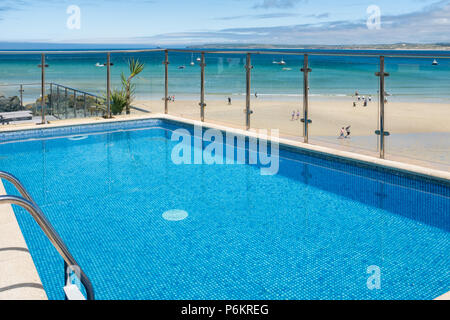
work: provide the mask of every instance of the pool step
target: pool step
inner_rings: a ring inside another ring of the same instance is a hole
[[[84,296],[81,292],[77,285],[73,285],[75,284],[72,284],[68,285],[63,288],[66,296],[67,298],[67,300],[86,300]]]

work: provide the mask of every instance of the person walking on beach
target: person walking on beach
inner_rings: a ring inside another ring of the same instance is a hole
[[[300,112],[298,109],[297,112],[296,117],[297,115],[296,120],[299,120],[300,116]]]
[[[346,134],[345,138],[350,138],[351,131],[350,130],[351,126],[350,125],[345,128]]]
[[[255,94],[255,98],[258,98],[258,95],[256,91]]]
[[[292,111],[292,116],[291,121],[294,121],[295,115],[295,110]]]
[[[228,105],[231,105],[232,104],[231,97],[228,97]]]

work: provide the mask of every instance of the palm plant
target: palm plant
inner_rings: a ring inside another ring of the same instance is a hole
[[[115,89],[111,92],[111,111],[114,115],[121,114],[124,108],[126,107],[127,103],[127,99],[125,94],[123,90],[119,90]]]
[[[130,74],[127,79],[122,72],[121,77],[124,93],[126,100],[126,104],[125,106],[126,110],[126,114],[130,114],[130,108],[132,101],[134,98],[135,88],[135,84],[131,83],[132,79],[134,78],[142,72],[146,64],[140,62],[138,59],[131,58],[128,63]]]

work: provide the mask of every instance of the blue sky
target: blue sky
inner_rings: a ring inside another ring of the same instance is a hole
[[[94,1],[80,0],[0,0],[0,41],[23,42],[91,43],[129,43],[159,45],[195,44],[208,43],[251,43],[286,44],[365,44],[411,42],[427,43],[436,42],[450,42],[450,0],[369,0],[220,0],[108,0],[98,0]],[[78,31],[67,28],[66,23],[69,16],[66,12],[68,5],[77,5],[81,11],[81,27]],[[370,5],[378,5],[381,11],[381,29],[369,30],[366,24],[368,18],[367,9]]]

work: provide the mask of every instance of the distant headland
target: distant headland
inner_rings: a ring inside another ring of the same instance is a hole
[[[204,48],[225,49],[296,49],[312,49],[335,50],[428,50],[445,51],[450,50],[450,43],[423,44],[401,43],[395,44],[387,44],[365,45],[286,45],[256,44],[209,44],[190,46],[187,48],[194,49]]]

